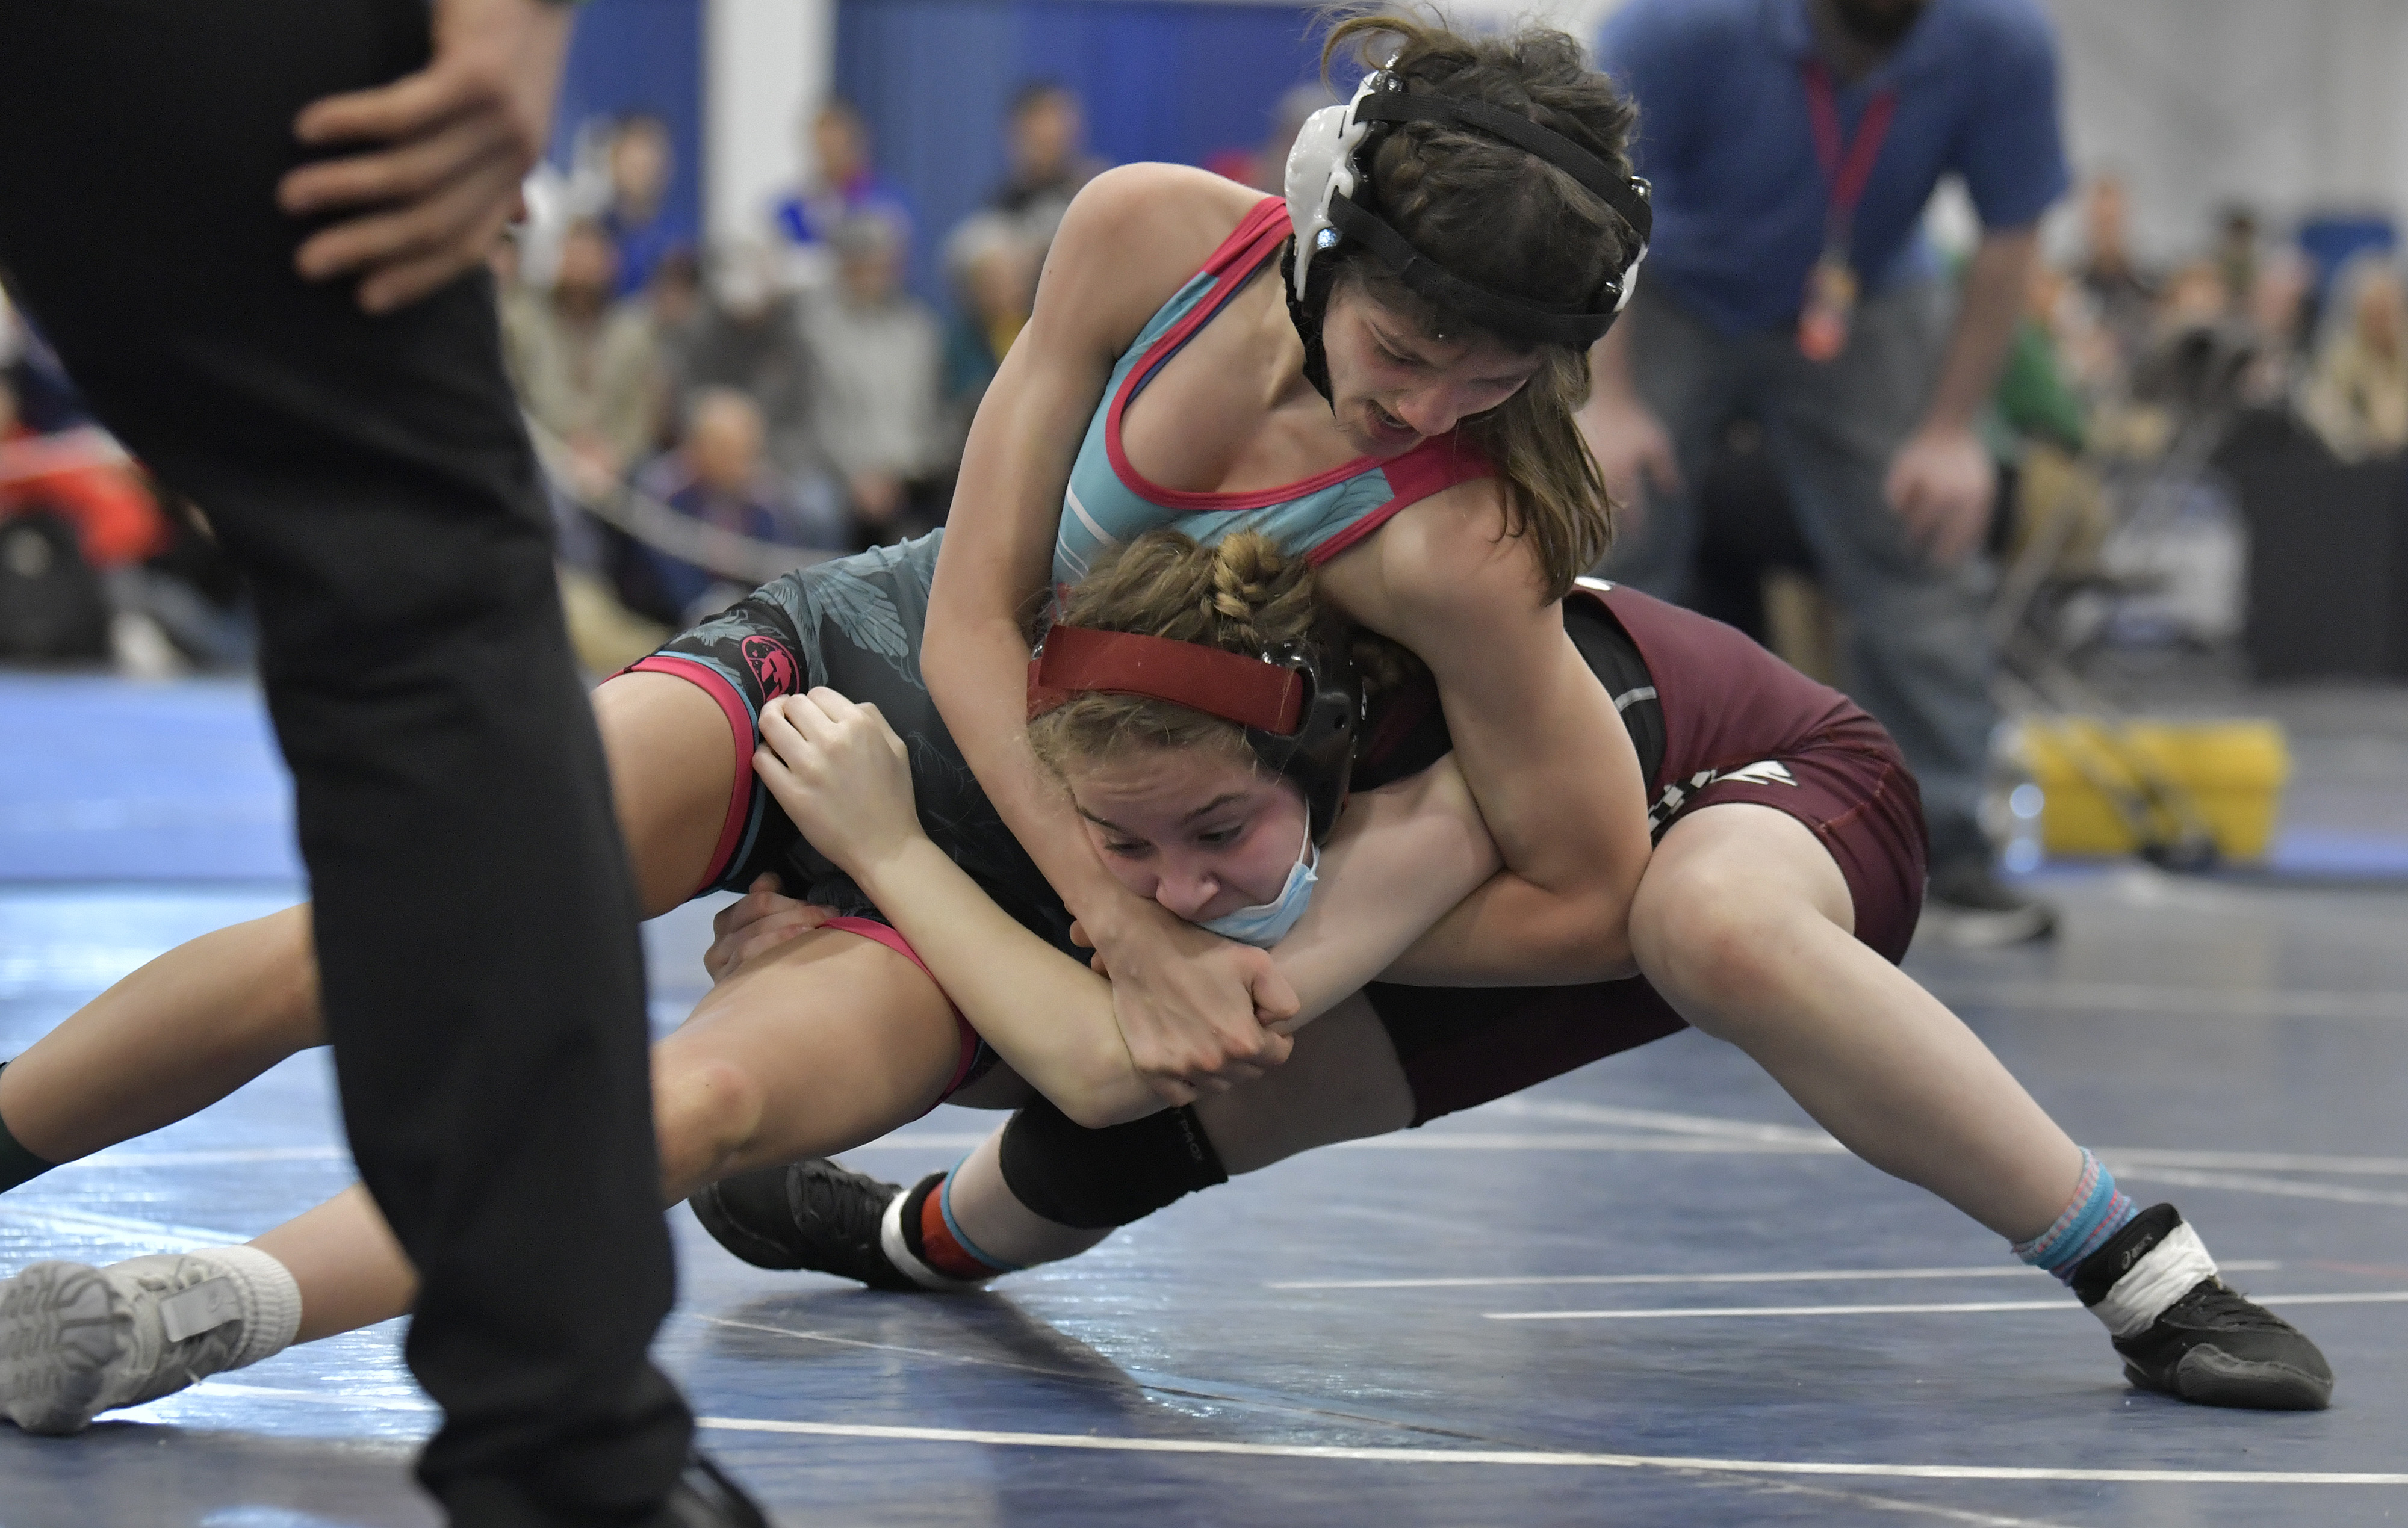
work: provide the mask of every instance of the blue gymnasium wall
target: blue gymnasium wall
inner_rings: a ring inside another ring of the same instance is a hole
[[[580,7],[555,116],[551,153],[555,163],[566,167],[579,126],[596,117],[607,119],[639,110],[653,113],[666,123],[675,148],[676,164],[664,212],[671,226],[692,238],[699,236],[704,169],[701,126],[703,0],[593,0]]]
[[[1318,71],[1313,7],[1152,0],[838,0],[835,84],[869,123],[877,161],[916,199],[922,221],[914,245],[912,284],[924,297],[949,307],[937,257],[944,235],[981,206],[1006,172],[1004,118],[1010,97],[1023,83],[1040,79],[1066,84],[1084,101],[1090,150],[1113,164],[1148,160],[1200,164],[1218,151],[1258,146],[1279,96]]]

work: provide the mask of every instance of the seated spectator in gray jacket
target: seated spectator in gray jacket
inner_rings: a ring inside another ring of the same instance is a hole
[[[757,541],[790,547],[838,550],[797,513],[781,480],[765,464],[763,417],[749,396],[731,388],[706,388],[695,394],[679,447],[650,461],[636,476],[636,491],[698,522]],[[747,593],[753,578],[690,562],[657,546],[638,541],[620,578],[622,597],[631,609],[676,626],[708,618]]]
[[[554,283],[548,294],[524,290],[507,299],[502,322],[506,360],[523,410],[544,432],[565,443],[570,455],[567,488],[576,497],[589,502],[607,494],[651,448],[660,402],[660,354],[651,317],[641,305],[613,299],[618,252],[598,225],[581,221],[566,235]]]
[[[956,298],[955,315],[945,332],[942,387],[948,460],[958,460],[975,413],[1005,354],[1031,316],[1039,252],[1007,217],[986,211],[965,221],[946,240],[945,264]]]
[[[796,297],[779,289],[779,255],[760,240],[737,240],[718,248],[710,258],[706,297],[675,361],[671,385],[679,419],[690,412],[695,394],[706,389],[731,388],[747,394],[761,411],[767,465],[783,481],[790,499],[823,520],[830,535],[839,534],[845,511],[815,433],[813,401],[817,380]]]
[[[944,500],[944,436],[940,408],[941,336],[936,315],[902,288],[903,243],[897,229],[882,218],[868,215],[841,223],[831,238],[839,266],[834,289],[806,298],[803,327],[818,367],[815,436],[838,473],[863,546],[916,534],[941,518]]]

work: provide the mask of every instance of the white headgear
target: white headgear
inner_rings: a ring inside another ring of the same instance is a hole
[[[1620,172],[1579,143],[1518,113],[1483,102],[1407,90],[1402,80],[1385,69],[1369,72],[1347,104],[1325,107],[1309,117],[1291,149],[1283,185],[1296,237],[1289,297],[1304,328],[1310,272],[1314,259],[1350,238],[1361,243],[1413,290],[1481,325],[1519,340],[1586,347],[1603,335],[1629,300],[1653,225],[1647,181]],[[1441,122],[1498,137],[1564,171],[1606,203],[1635,234],[1632,251],[1598,293],[1603,306],[1541,304],[1497,293],[1456,277],[1416,250],[1372,209],[1365,183],[1368,168],[1363,148],[1377,126],[1415,121]],[[1305,336],[1310,358],[1314,336]]]

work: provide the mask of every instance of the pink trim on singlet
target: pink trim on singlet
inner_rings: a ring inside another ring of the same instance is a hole
[[[1494,477],[1494,468],[1471,443],[1454,432],[1433,438],[1387,464],[1383,470],[1393,494],[1388,501],[1306,551],[1309,565],[1320,567],[1363,540],[1402,510],[1457,484]]]
[[[1309,562],[1319,564],[1369,534],[1398,511],[1454,483],[1494,475],[1492,468],[1465,444],[1459,450],[1454,433],[1427,440],[1388,462],[1364,454],[1307,478],[1273,488],[1238,493],[1181,491],[1155,484],[1134,466],[1125,452],[1122,435],[1125,409],[1196,334],[1220,313],[1277,252],[1291,232],[1285,201],[1273,196],[1260,202],[1213,252],[1198,274],[1214,276],[1215,286],[1153,345],[1125,377],[1111,404],[1106,420],[1105,447],[1115,476],[1130,493],[1161,507],[1192,512],[1234,512],[1284,505],[1376,470],[1384,472],[1396,497],[1306,554]],[[1477,470],[1455,472],[1463,453],[1469,454]]]
[[[672,676],[695,684],[718,702],[730,725],[735,750],[735,774],[722,832],[708,868],[696,890],[714,885],[725,872],[738,849],[750,808],[752,795],[753,721],[745,698],[724,676],[707,664],[672,653],[656,653],[640,660],[622,672],[654,672]]]
[[[841,916],[828,920],[822,927],[867,937],[902,955],[936,981],[934,974],[904,935],[890,925],[864,917]],[[976,1061],[982,1037],[957,1007],[951,1007],[956,1024],[960,1049],[957,1067],[941,1096],[949,1096],[963,1085]]]

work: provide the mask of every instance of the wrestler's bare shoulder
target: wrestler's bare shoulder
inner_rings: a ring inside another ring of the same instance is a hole
[[[1257,191],[1205,171],[1183,165],[1140,163],[1107,169],[1086,184],[1070,205],[1048,255],[1039,301],[1073,299],[1110,331],[1131,337],[1198,269],[1263,197]]]
[[[1483,611],[1535,611],[1545,605],[1543,580],[1527,538],[1507,534],[1503,490],[1497,478],[1484,478],[1456,484],[1403,508],[1367,539],[1323,568],[1322,586],[1355,619],[1396,636],[1399,626],[1425,627]]]

